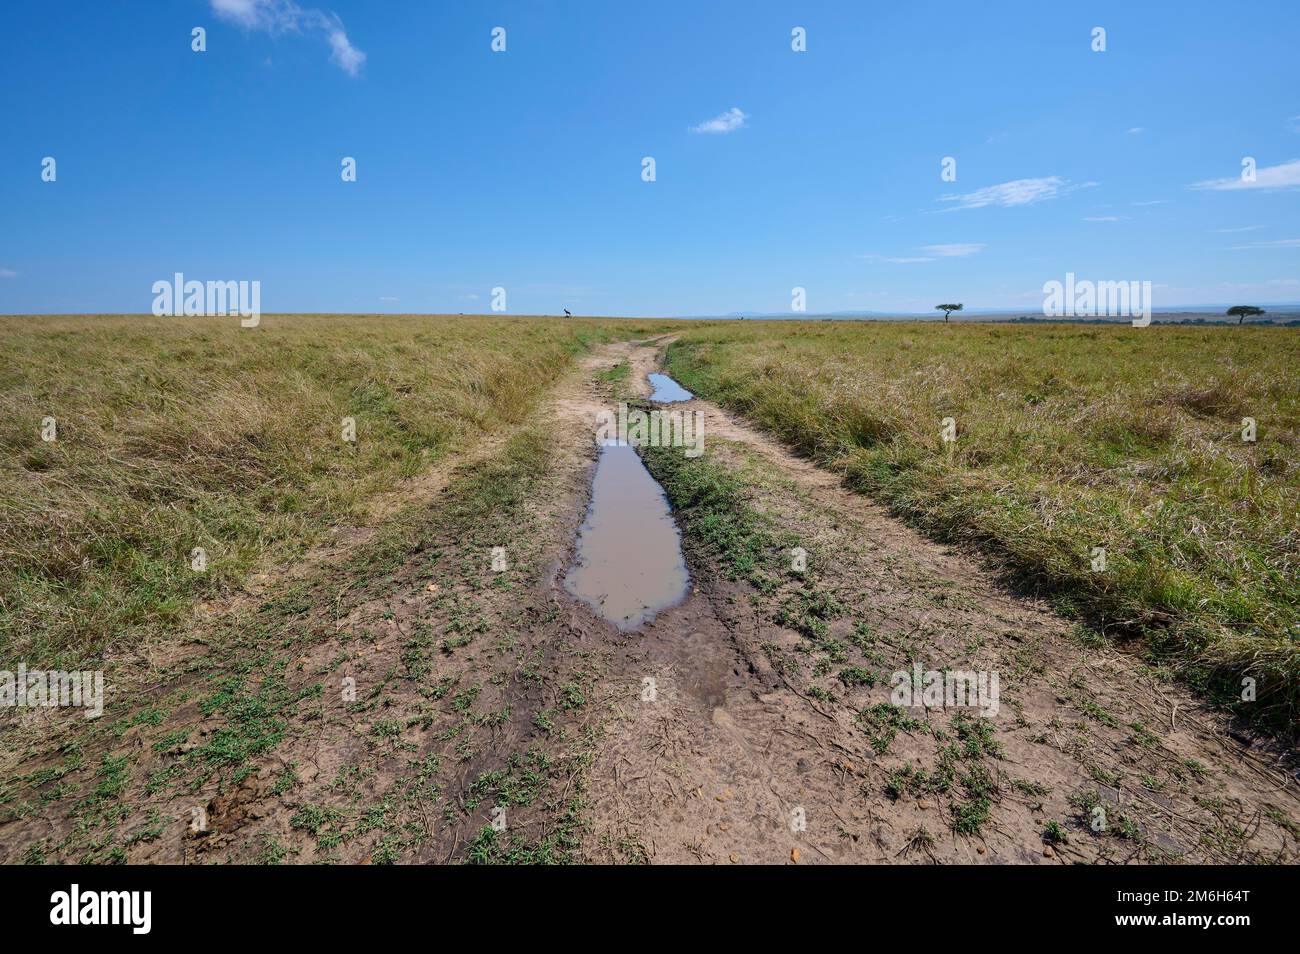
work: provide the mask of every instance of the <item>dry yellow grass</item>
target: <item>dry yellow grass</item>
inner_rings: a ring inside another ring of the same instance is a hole
[[[572,357],[592,342],[643,333],[655,326],[636,321],[510,317],[268,316],[253,330],[227,319],[132,316],[32,317],[0,318],[0,654],[0,658],[51,668],[75,668],[176,628],[193,602],[229,587],[260,562],[292,560],[366,499],[496,428],[521,422]],[[57,441],[42,441],[42,421],[51,416],[57,424]],[[208,571],[191,570],[191,550],[206,550]],[[344,417],[356,419],[356,443],[342,440]]]

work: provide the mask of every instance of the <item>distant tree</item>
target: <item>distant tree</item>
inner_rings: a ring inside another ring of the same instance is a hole
[[[1239,317],[1239,325],[1243,324],[1247,316],[1252,318],[1266,314],[1264,310],[1255,306],[1240,305],[1231,307],[1227,310],[1226,315],[1230,317]]]
[[[944,312],[944,319],[946,323],[948,322],[950,313],[954,311],[961,311],[964,306],[960,303],[953,304],[940,304],[935,306],[937,310],[940,310]]]

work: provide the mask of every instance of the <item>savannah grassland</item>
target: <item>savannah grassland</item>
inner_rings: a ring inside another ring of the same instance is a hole
[[[291,563],[369,499],[498,430],[520,424],[573,357],[597,342],[658,329],[663,323],[515,318],[267,316],[255,330],[215,318],[190,322],[146,316],[0,318],[0,658],[11,671],[19,660],[51,669],[96,668],[107,656],[123,657],[170,638],[194,604],[236,586],[255,569]],[[191,552],[198,546],[207,553],[207,571],[191,570]],[[55,418],[57,440],[41,441],[42,420]],[[342,440],[345,417],[356,420],[356,442]]]
[[[1089,623],[1102,638],[1117,638],[1245,715],[1293,730],[1300,708],[1300,338],[1289,329],[1098,326],[1029,326],[775,322],[718,325],[686,334],[668,350],[667,368],[683,385],[761,425],[798,451],[843,474],[846,482],[941,539],[979,547],[1017,584],[1053,597],[1060,609]],[[1256,680],[1257,700],[1241,702],[1244,677]],[[956,423],[955,445],[940,441],[945,417]],[[1243,441],[1243,417],[1257,421],[1256,441]],[[1106,570],[1092,569],[1095,547],[1105,548]]]
[[[976,553],[1015,589],[1052,599],[1090,659],[1143,657],[1141,686],[1176,678],[1279,735],[1293,734],[1300,691],[1296,604],[1300,339],[1289,329],[677,321],[479,316],[266,316],[255,330],[221,318],[0,317],[0,668],[104,669],[105,718],[26,710],[1,714],[0,857],[32,861],[395,860],[562,861],[590,857],[584,772],[625,749],[600,744],[608,684],[599,653],[646,652],[565,605],[551,585],[586,505],[592,409],[641,393],[635,385],[662,347],[668,372],[701,397],[735,413],[928,534]],[[777,580],[792,540],[823,540],[839,514],[792,496],[779,534],[750,505],[753,488],[783,483],[802,460],[740,453],[733,439],[708,432],[704,458],[644,455],[678,512],[698,591],[681,608],[750,606],[741,625],[688,616],[647,642],[681,653],[683,671],[737,674],[730,641],[763,626],[813,634],[801,651],[816,678],[796,700],[817,707],[882,687],[890,662],[930,657],[927,642],[1006,642],[1001,602],[966,633],[958,562],[910,556],[932,543],[884,516],[871,525],[894,540],[893,566],[914,574],[894,590],[840,540],[808,578]],[[1242,860],[1258,803],[1287,853],[1300,828],[1262,775],[1260,799],[1222,800],[1205,778],[1241,780],[1215,744],[1190,752],[1155,737],[1173,727],[1114,718],[1083,689],[1087,671],[1061,668],[1015,681],[1042,693],[1045,709],[997,728],[1027,771],[1070,750],[1096,785],[1142,791],[1202,815],[1193,834],[1211,860]],[[962,721],[929,727],[882,703],[856,713],[881,758],[897,733],[905,764],[865,796],[858,776],[834,775],[825,790],[848,809],[885,796],[899,825],[942,777],[951,830],[966,838],[988,821],[992,783],[977,764],[999,760],[991,727]],[[1081,812],[1063,778],[1004,779],[997,825],[1014,861],[1044,857],[1036,843],[1048,813]],[[848,634],[862,665],[849,665],[827,621],[902,594],[906,633]],[[744,682],[730,717],[785,718]],[[498,838],[483,820],[490,806],[507,805],[528,839]],[[921,754],[911,733],[945,746],[934,776],[911,770]],[[484,554],[508,539],[510,572],[488,573]],[[338,676],[360,674],[358,698],[338,704]],[[614,768],[597,778],[607,806],[623,785]],[[618,675],[617,688],[640,687],[642,655]],[[188,830],[195,804],[211,812],[211,833]],[[618,840],[601,849],[636,860],[644,846]],[[918,827],[897,834],[928,851],[935,838]],[[1113,771],[1090,759],[1108,733]],[[925,626],[911,626],[913,603],[935,609]],[[956,421],[955,447],[939,440],[944,417]],[[1243,676],[1258,681],[1257,701],[1240,700]],[[659,737],[638,728],[619,743],[634,746]],[[1241,418],[1257,420],[1258,440],[1241,440]],[[836,552],[855,570],[851,581],[835,575]],[[57,441],[40,439],[44,418],[57,420]],[[207,570],[191,570],[193,548],[207,551]],[[1092,571],[1093,548],[1106,548],[1106,570]],[[356,442],[342,439],[343,418],[356,419]],[[1049,824],[1043,844],[1063,848]]]
[[[728,323],[505,317],[269,316],[253,331],[229,322],[106,316],[4,318],[0,348],[0,658],[53,668],[76,668],[168,638],[196,602],[237,586],[253,569],[292,561],[370,498],[498,430],[520,425],[573,358],[599,342],[672,331],[667,367],[686,387],[746,417],[935,536],[980,548],[1017,583],[1053,596],[1060,608],[1140,650],[1232,705],[1245,675],[1257,680],[1259,701],[1238,707],[1284,725],[1300,713],[1300,452],[1300,336],[1288,329],[765,322]],[[189,569],[195,546],[207,553],[207,573]],[[58,422],[55,443],[39,439],[47,415]],[[955,446],[940,441],[942,420],[956,422]],[[340,437],[345,416],[358,422],[355,444]],[[1243,417],[1257,420],[1257,441],[1242,441]],[[1106,548],[1106,570],[1092,571],[1094,547]]]

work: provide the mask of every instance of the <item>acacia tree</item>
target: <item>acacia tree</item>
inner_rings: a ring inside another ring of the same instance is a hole
[[[1261,316],[1267,313],[1262,309],[1255,306],[1241,305],[1230,307],[1226,312],[1227,316],[1232,317],[1234,316],[1239,318],[1239,325],[1244,323],[1245,318]]]
[[[945,323],[948,322],[950,313],[954,311],[961,311],[964,306],[960,303],[952,303],[948,304],[940,304],[935,306],[937,310],[943,311]]]

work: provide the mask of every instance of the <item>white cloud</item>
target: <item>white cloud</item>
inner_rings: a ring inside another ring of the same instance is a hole
[[[1135,201],[1129,204],[1136,206],[1152,206],[1164,204],[1168,204],[1170,200],[1164,199],[1160,199],[1158,200]]]
[[[1300,159],[1295,159],[1278,165],[1256,169],[1255,181],[1245,181],[1239,175],[1220,179],[1206,180],[1192,184],[1189,188],[1202,190],[1229,191],[1256,189],[1275,189],[1300,187]]]
[[[382,302],[398,302],[400,298],[392,296],[379,296],[379,300]]]
[[[986,245],[975,243],[955,243],[922,246],[919,250],[928,254],[920,256],[886,256],[874,253],[867,253],[854,256],[863,260],[898,264],[912,264],[930,262],[938,258],[963,257],[974,254],[984,249]]]
[[[1010,207],[1034,204],[1061,196],[1077,190],[1098,185],[1094,182],[1072,183],[1058,176],[1045,177],[1015,180],[983,188],[967,194],[941,196],[937,201],[958,203],[945,211],[980,208],[989,206]]]
[[[1135,135],[1143,133],[1145,131],[1145,127],[1138,126],[1127,129],[1127,133],[1131,135]]]
[[[1300,247],[1300,239],[1285,239],[1281,240],[1248,243],[1243,245],[1230,247],[1234,250],[1249,249],[1286,248]]]
[[[749,117],[740,108],[733,107],[718,116],[689,128],[692,133],[728,133],[744,126]]]
[[[0,278],[5,278],[10,279],[18,277],[19,273],[14,270],[6,268],[0,268]]]
[[[287,32],[322,32],[331,48],[331,60],[351,76],[357,76],[367,56],[351,44],[339,16],[316,9],[305,9],[290,0],[210,0],[212,11],[217,17],[250,30],[261,30],[274,35]]]
[[[1208,230],[1214,233],[1219,234],[1236,233],[1254,231],[1263,228],[1263,226],[1256,225],[1252,226],[1232,228],[1227,228]]]
[[[1110,215],[1103,216],[1088,216],[1084,217],[1084,221],[1089,222],[1116,222],[1126,220],[1128,216]]]
[[[343,29],[339,28],[328,30],[328,38],[332,51],[331,59],[352,76],[357,76],[366,58],[366,54],[357,49],[352,45]]]

